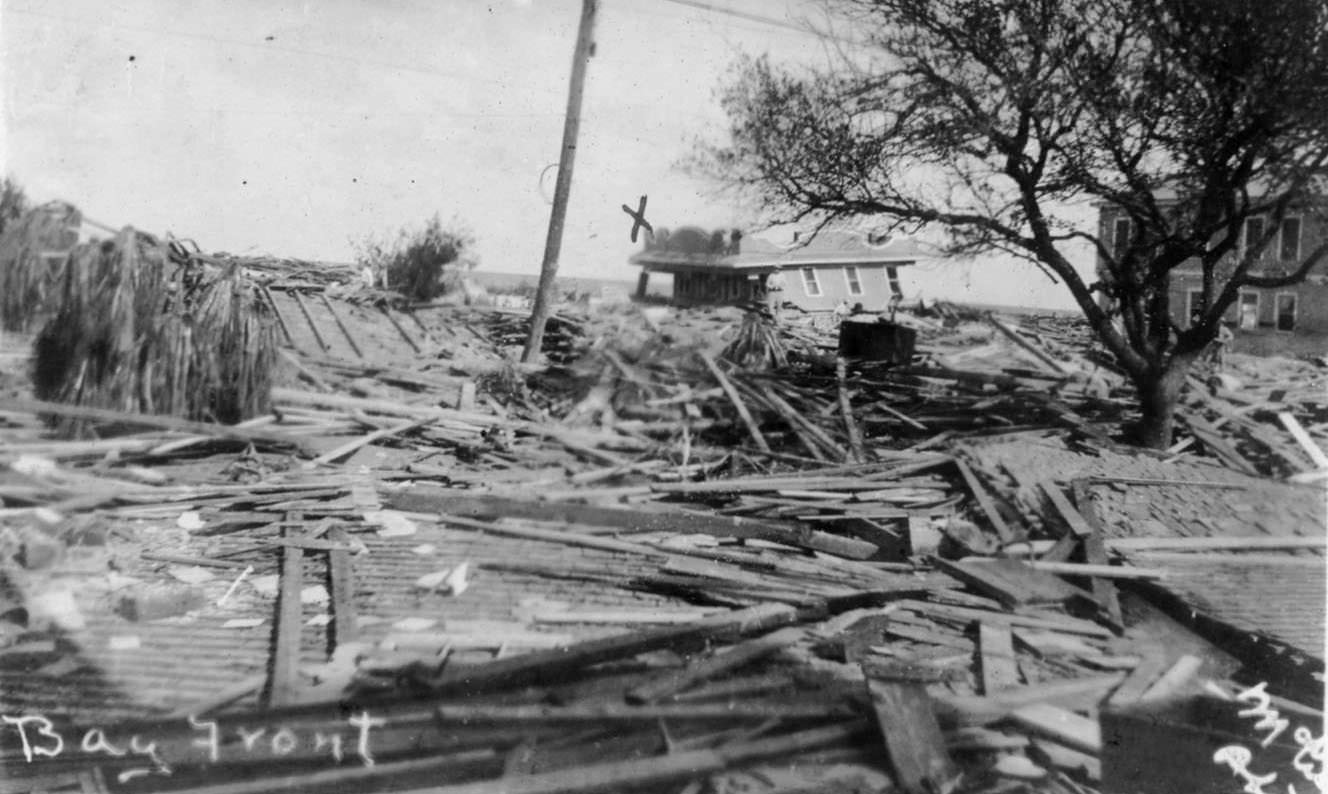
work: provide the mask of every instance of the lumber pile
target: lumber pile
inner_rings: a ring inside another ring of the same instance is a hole
[[[1005,320],[942,304],[908,316],[921,335],[920,355],[908,367],[876,367],[836,357],[833,331],[812,317],[771,323],[755,313],[697,310],[659,321],[632,307],[556,316],[540,366],[517,365],[509,353],[524,335],[524,316],[482,307],[405,305],[336,281],[354,276],[274,259],[243,264],[283,343],[265,408],[237,423],[163,415],[142,405],[82,406],[35,399],[20,389],[0,409],[0,711],[48,718],[69,750],[29,762],[18,745],[0,743],[0,768],[38,788],[151,785],[153,790],[666,791],[1003,790],[1093,791],[1107,774],[1099,712],[1171,701],[1215,683],[1230,692],[1241,661],[1153,605],[1151,596],[1175,576],[1166,554],[1324,554],[1320,537],[1123,536],[1093,500],[1101,489],[1158,488],[1157,479],[1059,469],[1051,447],[1107,462],[1137,458],[1110,441],[1130,402],[1120,377],[1095,362],[1080,326],[1052,318]],[[1270,473],[1247,441],[1260,440],[1296,474],[1314,476],[1322,467],[1310,448],[1322,434],[1313,391],[1253,380],[1247,389],[1195,392],[1185,418],[1211,434],[1168,456],[1187,464],[1200,448],[1228,466]],[[1249,478],[1214,465],[1177,487],[1244,488]],[[1029,466],[997,464],[986,443],[1020,444]],[[155,746],[155,755],[106,753],[82,738],[95,729],[108,747]],[[53,438],[47,417],[82,423],[81,439]],[[1284,706],[1314,698],[1287,681],[1272,686]],[[1249,411],[1230,407],[1252,389],[1264,397]]]

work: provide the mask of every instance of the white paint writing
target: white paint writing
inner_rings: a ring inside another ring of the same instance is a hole
[[[0,719],[6,724],[15,726],[21,741],[25,760],[30,763],[34,760],[34,756],[57,757],[64,748],[63,738],[54,730],[54,724],[44,716],[36,715],[17,717],[11,717],[7,715],[0,715]],[[54,741],[54,746],[34,745],[28,734],[27,727],[30,723],[38,725],[37,732],[38,736],[48,738]]]
[[[107,739],[103,730],[94,728],[85,732],[81,742],[81,749],[86,753],[104,753],[113,757],[121,757],[126,754],[127,750],[114,747]]]
[[[1241,790],[1247,794],[1267,794],[1262,787],[1276,781],[1277,774],[1273,773],[1263,776],[1258,776],[1248,771],[1248,766],[1253,757],[1251,752],[1245,747],[1238,745],[1227,745],[1216,751],[1213,756],[1214,762],[1226,764],[1236,776],[1242,779],[1246,786]]]
[[[1255,703],[1252,708],[1242,709],[1236,713],[1241,717],[1258,717],[1259,721],[1255,723],[1254,730],[1270,731],[1261,743],[1262,747],[1267,747],[1282,733],[1290,726],[1289,720],[1282,719],[1277,711],[1271,708],[1271,698],[1266,692],[1266,681],[1254,687],[1246,690],[1236,696],[1237,701]]]
[[[281,756],[288,755],[295,751],[298,745],[298,740],[294,732],[290,728],[284,727],[271,738],[271,749],[274,755]]]
[[[362,761],[365,766],[374,766],[374,761],[370,753],[369,742],[370,727],[380,727],[385,725],[386,721],[382,719],[371,718],[366,710],[348,719],[349,724],[359,728],[357,744],[357,751]]]
[[[1253,726],[1254,730],[1267,733],[1260,742],[1261,747],[1266,748],[1290,727],[1290,721],[1281,717],[1279,712],[1273,708],[1264,682],[1238,694],[1235,699],[1253,706],[1237,711],[1238,716],[1257,720]],[[1325,736],[1316,737],[1308,727],[1300,726],[1293,731],[1293,739],[1300,749],[1293,758],[1292,766],[1306,780],[1312,783],[1320,794],[1328,793],[1328,776],[1324,772]],[[1240,745],[1226,745],[1213,754],[1213,762],[1227,766],[1245,785],[1242,791],[1248,794],[1265,794],[1264,787],[1278,780],[1277,772],[1259,776],[1248,768],[1255,757],[1249,749]],[[1297,794],[1293,784],[1286,784],[1286,794]]]
[[[342,736],[339,734],[334,734],[330,737],[320,731],[315,733],[315,752],[322,750],[325,746],[330,746],[333,759],[339,763],[341,762],[343,757]]]
[[[1293,738],[1300,747],[1293,759],[1293,766],[1305,779],[1314,784],[1319,792],[1328,791],[1328,774],[1325,770],[1325,750],[1328,743],[1324,735],[1315,738],[1311,729],[1299,725],[1293,733]]]
[[[237,728],[237,733],[241,739],[246,752],[252,752],[257,740],[266,732],[266,728],[260,728],[254,732],[248,732],[242,725]]]
[[[202,756],[196,760],[212,764],[223,763],[229,756],[250,755],[265,751],[278,758],[292,755],[303,746],[311,747],[314,754],[326,753],[334,763],[342,763],[350,736],[354,741],[354,753],[366,768],[375,764],[372,752],[372,729],[387,725],[386,719],[372,717],[367,710],[347,717],[345,732],[316,731],[302,736],[296,727],[288,726],[237,725],[224,733],[234,736],[239,744],[223,744],[223,732],[218,722],[189,715],[186,720],[195,733],[187,746]],[[120,771],[116,779],[122,783],[150,775],[172,775],[172,766],[159,752],[157,743],[137,734],[112,740],[104,729],[93,727],[83,732],[77,747],[84,755],[120,758],[130,756],[141,757],[146,765]],[[44,758],[57,758],[67,751],[65,738],[50,719],[41,715],[0,715],[0,726],[10,727],[14,731],[0,731],[0,745],[15,735],[28,764]],[[188,764],[192,759],[172,757],[171,763]]]
[[[208,737],[204,739],[195,739],[191,746],[207,748],[209,760],[213,764],[220,760],[219,728],[216,721],[199,722],[193,715],[188,715],[188,723],[196,729],[202,728],[208,730]]]

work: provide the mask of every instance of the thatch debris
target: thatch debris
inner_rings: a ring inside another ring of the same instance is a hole
[[[723,359],[743,368],[758,370],[781,368],[787,366],[787,353],[773,318],[763,311],[748,311],[744,316],[736,336],[724,349],[720,355]]]
[[[178,246],[164,243],[128,227],[111,240],[77,246],[71,253],[54,301],[56,312],[37,337],[33,365],[34,390],[39,398],[60,402],[231,423],[259,414],[267,408],[277,341],[270,311],[236,263],[218,269]]]
[[[51,301],[57,292],[69,249],[77,243],[81,214],[77,208],[64,202],[51,202],[33,209],[7,225],[0,237],[0,326],[9,331],[24,331],[32,327],[52,308]]]

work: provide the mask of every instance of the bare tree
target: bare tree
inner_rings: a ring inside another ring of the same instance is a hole
[[[827,0],[835,19],[846,19],[861,47],[846,49],[832,69],[798,71],[772,66],[767,59],[742,59],[720,94],[730,122],[730,141],[702,149],[698,168],[759,202],[769,221],[829,224],[866,216],[890,220],[897,229],[941,228],[951,253],[1001,249],[1031,261],[1068,289],[1093,329],[1137,389],[1142,416],[1138,441],[1155,448],[1170,443],[1175,404],[1189,368],[1212,340],[1241,287],[1276,287],[1300,282],[1325,256],[1328,243],[1304,252],[1294,267],[1276,272],[1259,266],[1259,253],[1274,239],[1287,211],[1322,211],[1328,151],[1328,3],[1312,0]],[[1184,329],[1172,323],[1168,293],[1173,271],[1186,262],[1202,269],[1204,289],[1196,321]],[[1118,248],[1104,231],[1078,228],[1067,219],[1066,208],[1086,201],[1112,207],[1130,222],[1131,236]],[[1099,254],[1100,280],[1090,284],[1078,274],[1065,252],[1086,240]],[[1260,239],[1242,240],[1248,218],[1265,218]]]

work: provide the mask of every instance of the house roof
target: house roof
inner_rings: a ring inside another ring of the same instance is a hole
[[[687,226],[672,232],[662,229],[648,240],[643,250],[628,259],[631,264],[670,270],[708,269],[759,273],[804,266],[853,264],[858,265],[884,264],[895,265],[910,265],[922,256],[915,241],[905,238],[887,238],[878,244],[862,232],[839,230],[823,231],[806,241],[783,246],[762,239],[744,236],[739,230],[719,230],[709,233],[697,227]]]

